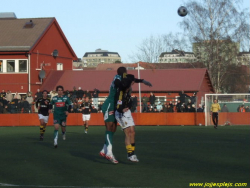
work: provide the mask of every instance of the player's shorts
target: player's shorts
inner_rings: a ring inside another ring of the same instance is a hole
[[[54,116],[54,122],[53,120],[54,124],[58,124],[62,126],[66,126],[66,120],[67,116]]]
[[[82,117],[83,121],[89,121],[91,116],[89,115],[91,114],[82,114]]]
[[[40,121],[41,119],[44,120],[44,123],[48,123],[48,120],[49,116],[45,116],[41,114],[38,114],[39,118]]]
[[[114,111],[114,102],[113,102],[109,100],[105,100],[105,101],[102,106],[102,112],[104,116],[104,121],[107,122],[116,122],[116,121],[114,113],[112,114],[109,112]]]
[[[129,109],[127,112],[123,113],[121,113],[117,111],[115,113],[115,117],[117,121],[120,125],[122,129],[129,128],[127,127],[135,126],[133,118],[131,114],[131,112]]]

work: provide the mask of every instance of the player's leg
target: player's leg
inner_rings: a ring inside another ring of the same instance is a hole
[[[85,128],[85,134],[87,134],[88,130],[88,123],[90,119],[90,114],[88,114],[86,115]]]
[[[82,113],[82,117],[84,129],[85,129],[86,118],[84,113],[83,115]]]
[[[62,136],[63,140],[66,140],[66,118],[62,120],[61,125]]]
[[[46,130],[46,128],[48,121],[49,116],[44,116],[43,119],[44,121],[43,128],[42,132],[44,137],[44,134]]]
[[[42,114],[38,114],[39,119],[40,123],[40,138],[41,142],[43,140],[43,136],[44,122],[43,115]]]
[[[116,129],[117,124],[114,122],[106,122],[106,126],[107,128],[105,134],[105,138],[106,152],[106,156],[105,154],[106,159],[110,160],[113,163],[117,164],[118,162],[113,154],[113,149],[112,151],[113,143],[113,136]]]
[[[114,122],[105,122],[106,127],[105,136],[105,142],[107,149],[106,155],[111,155],[113,154],[112,150],[113,142],[113,138],[114,132],[113,132],[115,124]]]
[[[58,132],[60,125],[60,121],[55,119],[54,120],[54,147],[57,148],[58,142]]]
[[[215,113],[215,119],[216,127],[218,127],[218,113]]]
[[[212,119],[214,126],[214,128],[218,128],[216,126],[215,117],[215,113],[212,113]]]
[[[121,126],[125,134],[125,145],[126,147],[128,160],[132,161],[133,162],[139,162],[136,155],[135,154],[135,126],[133,118],[129,109],[128,111],[122,114],[116,113],[116,116],[117,120]]]

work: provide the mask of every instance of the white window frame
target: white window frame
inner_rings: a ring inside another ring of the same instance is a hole
[[[59,71],[63,70],[63,63],[57,63],[57,71]]]
[[[5,73],[10,74],[21,74],[26,73],[27,75],[28,71],[29,63],[28,59],[1,59],[0,60],[2,60],[2,70],[4,71],[0,72],[0,74],[7,74]],[[20,60],[24,60],[27,61],[27,71],[25,72],[19,72],[19,62]],[[15,65],[15,69],[14,72],[8,72],[7,69],[7,61],[10,61],[8,60],[14,61]]]

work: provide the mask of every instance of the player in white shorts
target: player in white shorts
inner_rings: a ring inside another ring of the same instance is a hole
[[[48,99],[47,94],[48,96],[48,91],[44,90],[43,93],[42,91],[43,97],[38,99],[36,102],[36,107],[38,110],[38,115],[40,123],[40,140],[42,141],[44,137],[45,129],[46,131],[46,126],[48,122],[49,117],[49,113],[51,113],[52,105],[50,103],[50,99]]]
[[[81,109],[82,114],[83,124],[85,128],[85,134],[87,134],[88,130],[88,122],[90,119],[91,115],[90,115],[92,107],[92,105],[89,99],[89,97],[86,97],[84,101],[82,103],[80,107]]]
[[[125,134],[125,143],[127,151],[127,159],[133,162],[140,162],[135,154],[135,126],[133,118],[131,114],[130,108],[132,107],[131,92],[132,91],[131,86],[135,83],[143,82],[145,84],[152,87],[151,83],[141,79],[135,79],[133,75],[129,74],[128,73],[124,79],[123,77],[122,83],[123,86],[118,89],[118,96],[117,105],[115,113],[115,117],[118,123],[119,123]]]

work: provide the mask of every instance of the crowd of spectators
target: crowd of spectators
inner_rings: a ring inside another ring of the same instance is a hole
[[[156,102],[156,98],[154,94],[151,92],[148,98],[147,94],[145,94],[142,98],[141,103],[142,101],[142,112],[163,112],[167,113],[176,112],[204,112],[205,106],[200,104],[199,104],[197,109],[196,107],[196,93],[195,93],[191,96],[189,96],[182,91],[182,92],[179,93],[179,97],[177,102],[171,100],[169,101],[160,101]]]
[[[177,103],[174,99],[169,101],[157,101],[155,95],[151,92],[148,97],[145,93],[141,99],[141,109],[144,113],[148,112],[157,113],[162,112],[167,113],[178,112],[204,112],[206,106],[199,104],[196,107],[196,92],[192,96],[186,95],[183,91],[179,93],[179,96]],[[42,97],[42,91],[38,89],[35,94],[29,93],[20,95],[17,91],[14,95],[9,89],[6,93],[4,89],[0,94],[0,113],[37,113],[38,111],[35,104],[38,99]],[[81,87],[73,87],[73,90],[71,91],[66,90],[64,94],[70,98],[72,102],[72,106],[71,113],[81,113],[81,109],[80,106],[85,99],[85,97],[88,97],[92,103],[91,112],[94,113],[101,113],[101,108],[103,103],[99,96],[99,90],[95,88],[91,93],[89,90],[84,91]],[[137,95],[131,95],[131,112],[137,112],[139,108],[139,103]],[[239,112],[250,112],[249,106],[240,105],[237,110]],[[48,97],[52,98],[57,95],[57,91],[53,90],[49,93]],[[229,111],[225,103],[222,108],[221,112],[229,112]]]
[[[6,93],[4,89],[0,94],[0,113],[6,114],[11,113],[37,113],[38,111],[35,104],[38,99],[43,97],[42,96],[42,91],[39,90],[41,89],[37,89],[37,92],[33,95],[30,91],[29,93],[20,95],[17,91],[14,95],[9,89]],[[83,91],[80,86],[77,90],[74,86],[73,91],[70,91],[66,90],[64,94],[68,96],[71,100],[73,105],[73,107],[71,111],[73,113],[81,113],[81,109],[80,106],[86,97],[90,97],[88,98],[92,101],[91,113],[96,113],[101,112],[101,108],[102,102],[98,102],[99,92],[99,90],[95,88],[92,94],[89,90]],[[50,91],[48,96],[50,99],[57,95],[57,91],[53,90],[51,91]]]

